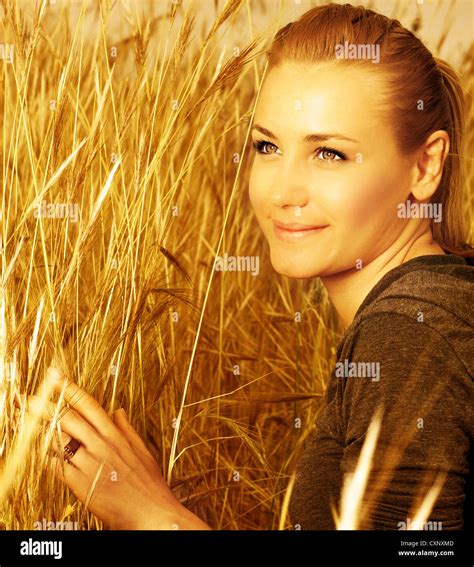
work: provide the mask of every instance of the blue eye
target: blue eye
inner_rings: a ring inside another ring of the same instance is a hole
[[[332,148],[323,146],[325,147],[320,147],[315,151],[316,155],[325,155],[330,157],[328,158],[323,157],[321,158],[317,158],[321,161],[328,162],[343,161],[347,160],[347,156],[342,152],[336,150]],[[263,155],[269,155],[273,153],[272,151],[268,152],[268,146],[278,149],[273,143],[263,140],[258,140],[253,143],[254,151]]]

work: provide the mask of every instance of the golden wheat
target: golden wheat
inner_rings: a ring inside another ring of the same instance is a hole
[[[198,28],[193,14],[200,5],[165,4],[168,8],[157,14],[150,2],[141,11],[125,3],[120,23],[126,34],[118,38],[109,31],[111,3],[32,3],[24,7],[12,0],[1,0],[3,42],[14,45],[14,65],[4,65],[0,80],[2,184],[1,224],[2,274],[0,313],[0,528],[29,529],[40,520],[77,521],[81,529],[102,529],[103,525],[49,473],[46,464],[54,428],[31,420],[17,407],[21,394],[49,395],[42,384],[46,368],[55,361],[110,412],[123,406],[152,451],[179,499],[215,529],[289,529],[287,511],[294,468],[313,427],[341,330],[323,289],[318,282],[290,281],[274,272],[249,204],[246,187],[249,171],[248,125],[264,70],[261,54],[269,38],[249,30],[249,40],[235,53],[222,41],[240,16],[250,24],[257,4],[244,0],[215,2],[216,16],[206,32]],[[216,256],[225,250],[237,256],[260,256],[260,277],[244,272],[215,272]],[[472,88],[472,46],[464,61],[466,87]],[[60,204],[55,218],[35,217],[35,209]],[[474,143],[471,126],[468,146],[471,156]],[[473,201],[466,201],[466,214],[472,214]],[[301,323],[295,324],[295,313],[301,313]]]

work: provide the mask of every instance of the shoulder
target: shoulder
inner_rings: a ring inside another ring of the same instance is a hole
[[[474,303],[474,268],[464,263],[450,263],[444,262],[436,264],[434,259],[425,257],[423,262],[405,265],[401,265],[383,278],[380,283],[387,277],[388,281],[386,285],[376,285],[374,289],[374,299],[366,309],[360,310],[362,316],[372,313],[391,312],[404,314],[412,318],[420,319],[434,327],[440,327],[457,320],[471,328],[474,326],[474,314],[472,309],[465,309]]]
[[[435,350],[440,348],[445,356],[454,356],[470,376],[474,376],[474,361],[471,353],[474,346],[474,312],[472,308],[474,301],[474,268],[461,264],[423,265],[413,265],[410,271],[406,268],[384,285],[377,285],[371,293],[369,302],[365,301],[343,339],[341,346],[347,349],[358,348],[383,350],[388,357],[390,347],[415,352],[421,348]]]
[[[419,368],[431,375],[446,373],[449,369],[454,373],[472,376],[472,361],[466,350],[468,343],[472,342],[472,332],[466,332],[466,337],[461,337],[467,344],[455,339],[454,334],[461,332],[447,320],[441,324],[439,319],[433,322],[433,308],[418,304],[411,307],[412,312],[394,311],[383,309],[373,311],[360,319],[347,338],[341,353],[341,358],[345,357],[355,361],[374,360],[385,366],[386,370],[399,376],[406,372],[415,373]]]
[[[460,358],[447,339],[435,329],[421,320],[404,314],[389,311],[370,314],[362,319],[352,333],[350,341],[344,347],[336,365],[335,374],[340,389],[345,430],[357,435],[365,430],[378,405],[398,419],[402,416],[423,416],[427,412],[436,417],[440,427],[447,423],[456,423],[472,436],[474,414],[472,406],[474,383],[465,366],[465,361]]]

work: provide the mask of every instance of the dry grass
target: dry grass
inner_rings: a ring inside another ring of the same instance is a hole
[[[0,457],[2,466],[0,494],[0,526],[6,529],[31,529],[36,520],[78,521],[83,530],[104,527],[44,468],[51,432],[46,429],[34,436],[35,423],[26,423],[14,400],[19,393],[38,393],[47,367],[55,360],[110,412],[122,406],[158,461],[172,487],[186,505],[216,529],[290,528],[286,515],[289,479],[313,426],[326,380],[332,367],[339,331],[333,312],[318,282],[293,282],[274,273],[245,190],[250,164],[248,132],[255,96],[264,68],[259,52],[266,45],[258,37],[234,56],[229,48],[221,52],[222,37],[238,12],[251,19],[251,6],[246,0],[219,2],[219,15],[205,33],[179,5],[170,4],[167,16],[151,19],[131,8],[123,24],[130,30],[127,38],[114,45],[107,37],[108,3],[100,0],[95,18],[100,23],[98,36],[88,37],[84,18],[93,8],[84,6],[69,32],[67,11],[43,3],[25,12],[10,0],[2,0],[4,43],[15,44],[15,64],[2,66],[0,97],[2,112],[2,284],[0,300]],[[212,271],[216,255],[260,256],[260,274]],[[34,218],[34,205],[42,202],[78,205],[79,220]]]

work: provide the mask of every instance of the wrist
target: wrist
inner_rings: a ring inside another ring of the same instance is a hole
[[[132,529],[139,530],[211,530],[210,526],[177,501],[165,512],[161,506],[156,512],[148,513],[141,518]]]
[[[210,530],[211,528],[204,521],[181,504],[179,502],[171,514],[165,522],[161,522],[164,527],[158,529],[185,530]]]

